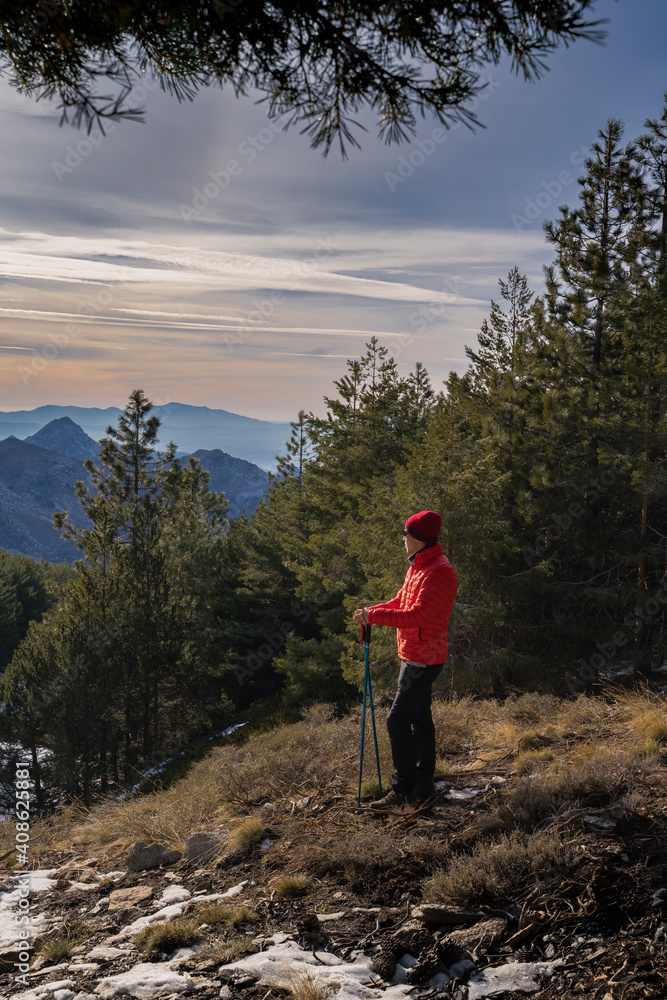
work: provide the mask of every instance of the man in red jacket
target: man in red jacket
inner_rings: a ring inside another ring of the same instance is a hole
[[[410,564],[403,585],[393,600],[354,611],[354,623],[386,625],[397,629],[398,654],[401,661],[397,693],[387,719],[387,725],[395,770],[392,776],[392,789],[384,798],[371,804],[371,808],[381,811],[404,803],[408,800],[424,800],[434,793],[435,733],[431,712],[431,686],[441,672],[448,653],[447,635],[449,619],[456,595],[458,583],[455,571],[438,542],[441,525],[440,515],[433,511],[420,511],[405,522],[404,539]]]

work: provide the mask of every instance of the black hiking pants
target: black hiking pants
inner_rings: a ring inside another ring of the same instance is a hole
[[[422,665],[401,660],[397,693],[387,718],[387,728],[391,745],[392,756],[395,772],[392,776],[392,788],[397,794],[428,793],[432,785],[436,759],[435,732],[431,711],[432,684],[441,672],[444,664]]]

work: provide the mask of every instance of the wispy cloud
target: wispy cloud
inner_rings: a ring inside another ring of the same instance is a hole
[[[76,237],[52,237],[42,233],[10,234],[0,231],[0,237],[11,235],[11,249],[0,250],[0,276],[11,279],[110,284],[149,284],[155,286],[179,284],[209,284],[220,290],[258,290],[268,288],[316,293],[324,293],[400,301],[428,301],[432,297],[428,290],[405,282],[381,280],[342,273],[332,267],[328,260],[271,257],[267,255],[220,251],[111,239],[88,240]],[[131,267],[114,261],[124,258],[134,261]],[[331,257],[331,251],[323,251],[322,257]]]

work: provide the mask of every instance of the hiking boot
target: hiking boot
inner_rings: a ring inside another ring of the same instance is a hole
[[[374,802],[370,803],[370,808],[378,812],[390,810],[415,801],[414,793],[398,793],[392,788],[383,798]]]
[[[418,784],[416,788],[416,796],[420,804],[421,804],[434,795],[436,790],[434,782]]]

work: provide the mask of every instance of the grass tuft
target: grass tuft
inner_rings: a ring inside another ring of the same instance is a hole
[[[181,947],[187,947],[202,941],[204,936],[198,929],[198,923],[193,919],[178,922],[174,921],[157,922],[149,925],[134,935],[134,941],[148,959],[156,958],[163,954],[169,954]]]
[[[55,963],[72,956],[74,948],[90,936],[90,927],[85,921],[73,920],[62,925],[54,936],[49,939],[38,951],[38,955],[46,959],[48,963]]]
[[[286,875],[279,878],[273,883],[272,887],[276,897],[281,898],[290,898],[302,896],[306,893],[311,884],[311,879],[306,875],[300,875]]]
[[[270,985],[279,992],[293,1000],[326,1000],[339,990],[339,984],[326,981],[318,971],[305,966],[295,966],[276,977]]]
[[[230,834],[227,841],[227,848],[232,852],[245,853],[249,851],[263,839],[266,831],[263,823],[260,819],[250,816],[241,820]]]
[[[539,750],[527,750],[521,754],[517,758],[514,763],[514,768],[519,774],[530,773],[541,765],[549,764],[556,759],[552,751],[545,749]]]
[[[253,936],[243,935],[224,941],[215,941],[198,953],[198,960],[204,963],[210,962],[220,965],[229,964],[257,951],[257,945],[253,943]]]

